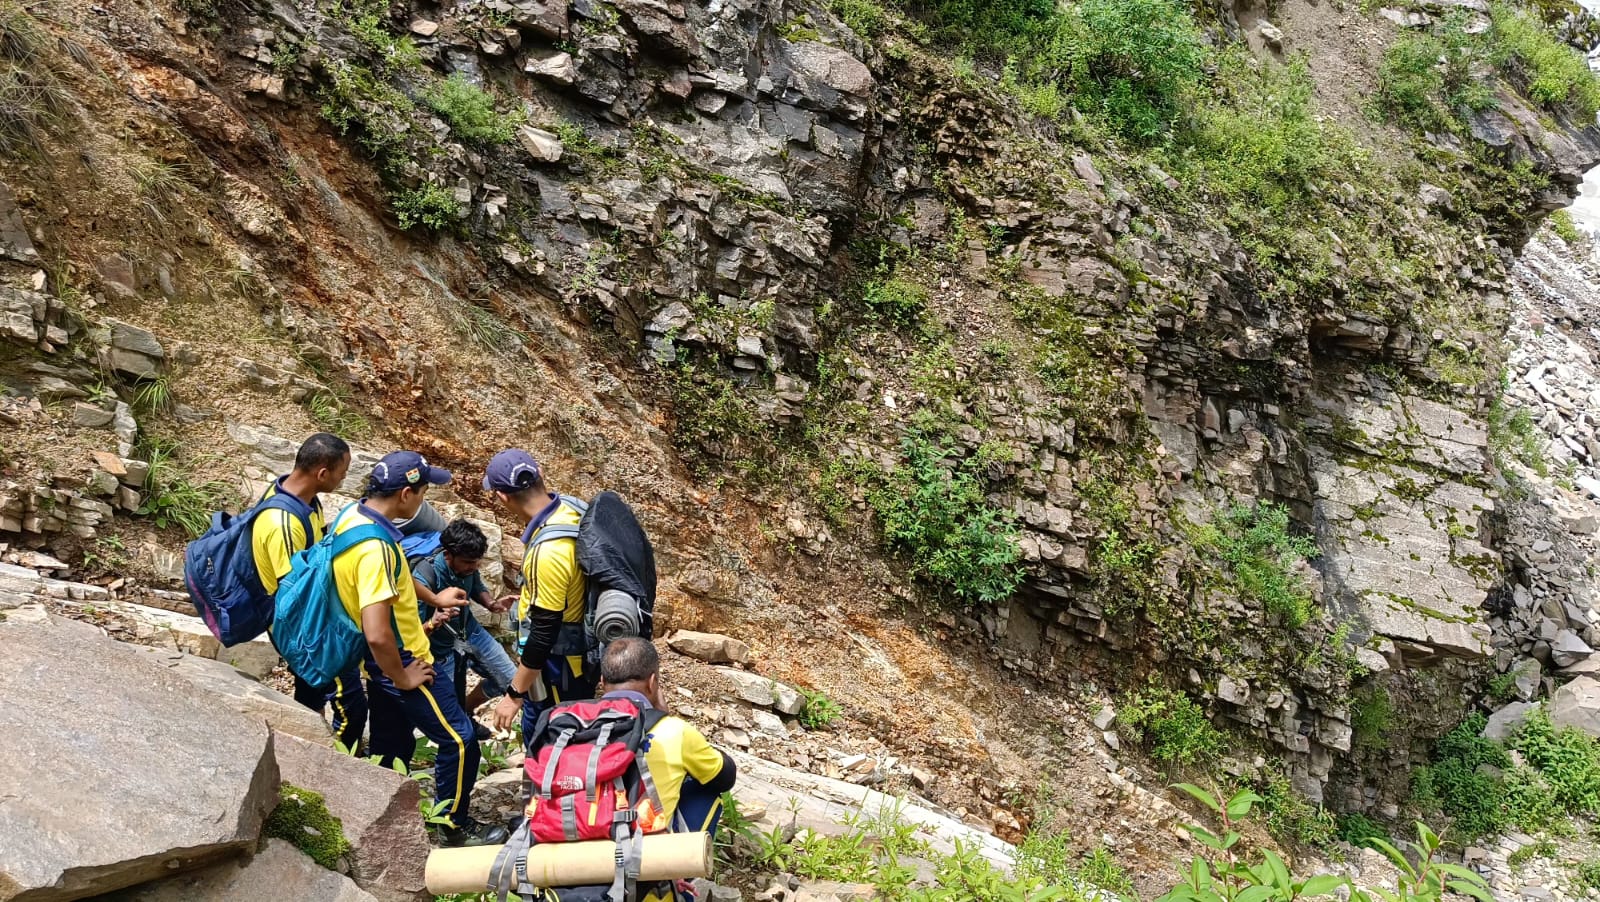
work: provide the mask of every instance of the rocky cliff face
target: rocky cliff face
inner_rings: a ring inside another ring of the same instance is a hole
[[[1301,791],[1352,808],[1392,805],[1410,746],[1352,751],[1351,700],[1379,690],[1401,698],[1419,744],[1460,709],[1464,687],[1489,664],[1507,671],[1520,655],[1578,661],[1595,641],[1586,593],[1568,580],[1558,620],[1526,612],[1557,553],[1532,539],[1494,459],[1489,418],[1508,311],[1507,273],[1538,215],[1563,203],[1600,154],[1600,132],[1532,108],[1510,84],[1467,131],[1422,148],[1368,123],[1369,160],[1402,159],[1307,184],[1283,235],[1076,119],[1038,123],[983,77],[965,76],[899,26],[868,42],[828,10],[801,3],[512,0],[447,3],[116,0],[7,14],[54,106],[21,133],[40,146],[0,161],[0,269],[7,385],[40,403],[16,402],[0,531],[96,538],[121,509],[163,517],[145,471],[179,454],[194,490],[239,474],[253,424],[284,434],[327,424],[414,447],[469,468],[502,442],[554,448],[554,473],[573,486],[620,486],[640,502],[682,584],[666,603],[688,622],[714,607],[828,585],[847,593],[906,587],[859,541],[871,492],[850,474],[901,467],[906,437],[928,440],[948,467],[971,467],[988,502],[1015,514],[1025,577],[1013,595],[931,626],[1040,681],[1067,684],[1097,670],[1124,684],[1169,673],[1255,745],[1231,765],[1248,774],[1281,757]],[[1285,503],[1321,553],[1302,573],[1316,588],[1316,616],[1296,627],[1225,579],[1194,530],[1259,500]],[[1219,22],[1264,58],[1306,53],[1317,98],[1331,110],[1359,109],[1363,70],[1324,35],[1334,23],[1376,47],[1429,11],[1376,17],[1284,3],[1269,47],[1252,13]],[[475,138],[439,93],[446,73],[519,113]],[[757,579],[741,552],[760,517],[776,522],[784,576]],[[1579,525],[1594,513],[1576,497],[1564,508]]]

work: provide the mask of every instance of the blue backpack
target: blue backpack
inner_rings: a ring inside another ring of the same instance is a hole
[[[373,540],[394,544],[388,533],[378,524],[359,524],[336,534],[331,529],[320,542],[293,556],[290,572],[280,581],[276,597],[272,639],[291,671],[312,686],[326,686],[361,656],[367,644],[362,628],[349,617],[338,595],[333,566],[334,560],[356,545]],[[397,555],[394,578],[399,581],[401,556]]]
[[[298,513],[296,499],[276,493],[246,512],[236,515],[220,512],[213,513],[211,525],[204,534],[187,545],[184,557],[184,577],[192,602],[212,633],[226,646],[234,646],[258,637],[272,625],[274,613],[273,599],[262,584],[255,562],[251,529],[257,516],[270,509],[289,511],[299,517],[308,537],[313,533],[309,520]]]

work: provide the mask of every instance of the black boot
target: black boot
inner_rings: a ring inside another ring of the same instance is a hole
[[[503,826],[479,822],[464,814],[459,816],[463,823],[459,826],[447,827],[442,830],[443,845],[447,847],[468,847],[503,844],[509,836],[507,829]]]

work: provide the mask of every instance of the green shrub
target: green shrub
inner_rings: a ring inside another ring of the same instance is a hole
[[[872,0],[830,0],[829,6],[833,13],[848,27],[864,40],[870,40],[880,34],[888,25],[888,15],[882,7]]]
[[[1545,436],[1533,419],[1531,412],[1525,408],[1509,409],[1502,398],[1497,398],[1490,407],[1488,417],[1488,439],[1491,452],[1504,470],[1506,461],[1514,460],[1541,476],[1549,476],[1549,466],[1544,453]],[[1514,685],[1514,673],[1510,678]]]
[[[1169,0],[1083,0],[1072,9],[1068,25],[1048,47],[1055,52],[1030,61],[1034,81],[1059,64],[1072,74],[1072,88],[1087,105],[1123,136],[1138,143],[1156,143],[1171,130],[1201,79],[1208,49],[1187,5]]]
[[[1199,526],[1193,532],[1193,543],[1198,552],[1213,554],[1242,596],[1278,617],[1291,629],[1298,629],[1311,619],[1315,608],[1310,585],[1292,569],[1300,562],[1317,554],[1315,542],[1308,537],[1295,536],[1290,533],[1288,511],[1284,506],[1258,502],[1253,506],[1236,505],[1220,512],[1211,523]]]
[[[1354,740],[1361,746],[1370,749],[1385,749],[1388,744],[1387,735],[1393,720],[1393,706],[1388,692],[1380,685],[1370,684],[1355,692],[1352,697],[1350,713]]]
[[[145,496],[138,510],[139,514],[151,517],[158,528],[180,527],[192,536],[198,536],[209,527],[212,511],[227,507],[235,494],[229,486],[219,481],[195,482],[173,462],[171,448],[161,447],[150,452],[145,483]]]
[[[898,326],[914,325],[920,318],[929,300],[929,290],[921,285],[896,274],[892,276],[868,281],[863,288],[863,301],[875,314]]]
[[[1549,107],[1568,109],[1579,123],[1592,123],[1600,106],[1600,82],[1588,67],[1584,54],[1562,42],[1532,13],[1504,3],[1492,3],[1491,8],[1492,29],[1488,35],[1493,42],[1496,62],[1523,81],[1529,97]]]
[[[1375,847],[1371,840],[1392,841],[1386,830],[1380,825],[1362,813],[1347,813],[1337,817],[1337,838],[1357,847]]]
[[[901,462],[884,476],[883,483],[868,494],[868,502],[877,516],[886,545],[908,559],[910,575],[928,581],[962,605],[987,604],[1007,599],[1022,579],[1021,552],[1008,512],[989,503],[979,473],[988,462],[981,457],[959,461],[952,469],[944,464],[957,453],[952,444],[915,430],[901,443]]]
[[[1567,812],[1578,814],[1600,814],[1600,742],[1580,731],[1570,728],[1556,729],[1542,707],[1529,715],[1509,744],[1536,770],[1552,792],[1555,802]]]
[[[381,172],[391,179],[400,172],[408,160],[414,105],[407,96],[367,67],[348,62],[339,62],[329,70],[327,80],[318,91],[320,115],[342,134],[348,135],[354,132],[358,142],[377,163]]]
[[[687,363],[680,363],[670,369],[674,419],[672,433],[675,442],[681,450],[698,453],[729,462],[740,460],[747,448],[762,438],[766,428],[750,394],[735,381],[715,370],[703,371]]]
[[[1286,775],[1276,772],[1268,780],[1262,792],[1262,809],[1270,832],[1281,841],[1294,841],[1306,846],[1320,848],[1331,844],[1338,835],[1338,825],[1333,815],[1320,805],[1313,804],[1295,790]]]
[[[1153,682],[1145,687],[1124,696],[1118,706],[1117,722],[1127,731],[1131,739],[1144,745],[1154,759],[1173,765],[1202,766],[1213,762],[1227,750],[1226,738],[1209,720],[1202,709],[1186,694]]]
[[[463,139],[485,145],[506,144],[514,138],[516,128],[526,120],[521,111],[505,114],[497,112],[491,95],[457,73],[430,86],[423,94],[424,101],[447,122],[454,133]]]
[[[1466,33],[1467,16],[1459,12],[1446,17],[1435,30],[1403,33],[1385,52],[1380,68],[1373,113],[1378,118],[1388,118],[1418,131],[1441,132],[1458,130],[1469,114],[1493,107],[1496,103],[1492,87],[1479,74],[1489,63],[1489,51],[1480,37]]]
[[[1438,741],[1434,750],[1433,762],[1413,774],[1413,797],[1419,800],[1435,799],[1453,820],[1453,827],[1464,840],[1496,832],[1506,825],[1508,818],[1504,781],[1498,774],[1510,767],[1510,760],[1501,744],[1479,736],[1487,720],[1481,713],[1473,713],[1461,724]]]
[[[804,700],[803,706],[798,716],[800,722],[807,730],[816,730],[828,727],[838,719],[842,713],[837,703],[820,690],[812,690],[801,688],[800,692]]]
[[[313,420],[326,431],[350,441],[358,440],[371,433],[371,422],[362,414],[348,405],[341,397],[331,392],[317,392],[307,398],[306,407]]]
[[[1561,209],[1551,213],[1549,217],[1549,223],[1553,232],[1565,242],[1571,244],[1581,241],[1584,236],[1575,223],[1569,210]]]
[[[1583,886],[1590,890],[1600,890],[1600,859],[1590,859],[1577,865],[1575,869],[1576,875]]]
[[[392,198],[392,204],[401,229],[409,230],[421,226],[431,231],[442,232],[454,231],[460,227],[460,210],[453,192],[448,188],[430,183],[394,194]]]
[[[344,835],[342,822],[328,811],[322,794],[285,783],[280,788],[280,802],[262,827],[262,835],[287,841],[303,851],[318,864],[326,868],[335,868],[339,858],[351,852],[352,846]]]

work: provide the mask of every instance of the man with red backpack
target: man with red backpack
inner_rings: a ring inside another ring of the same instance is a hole
[[[516,891],[525,898],[537,889],[527,886],[526,853],[530,845],[610,839],[618,844],[618,867],[613,884],[542,889],[544,902],[692,902],[694,895],[685,883],[636,883],[643,835],[668,832],[715,832],[721,812],[720,798],[737,780],[733,759],[713,747],[692,725],[666,712],[661,691],[658,652],[650,640],[634,637],[614,640],[606,647],[600,667],[607,692],[602,698],[561,703],[540,717],[531,734],[524,767],[531,787],[524,821],[498,856],[491,871],[491,887],[501,893]]]

